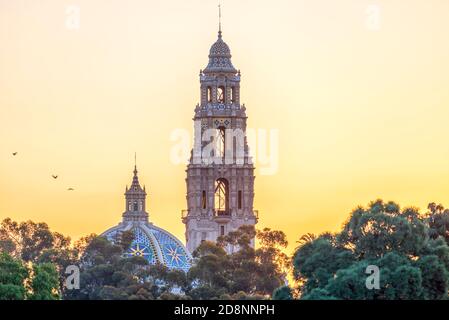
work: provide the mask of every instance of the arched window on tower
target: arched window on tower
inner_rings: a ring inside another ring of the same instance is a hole
[[[236,98],[236,89],[237,88],[233,87],[231,89],[231,103],[236,103],[237,99]]]
[[[224,86],[220,86],[219,88],[218,86],[217,95],[217,101],[220,103],[225,103],[225,88]]]
[[[133,205],[133,211],[137,212],[138,210],[138,203],[135,201]]]
[[[229,184],[227,180],[223,178],[219,178],[221,179],[216,180],[215,187],[214,207],[217,215],[228,215],[229,213]]]
[[[226,128],[224,127],[220,127],[216,129],[216,133],[215,142],[216,142],[215,149],[215,156],[217,157],[224,158],[225,156],[226,140],[225,142],[226,134]]]
[[[212,87],[207,87],[207,100],[210,104],[212,101]]]

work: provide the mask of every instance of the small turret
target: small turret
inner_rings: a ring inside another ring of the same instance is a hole
[[[146,196],[147,194],[145,188],[146,187],[142,188],[139,183],[137,166],[135,165],[133,173],[133,179],[130,188],[126,187],[125,196],[125,212],[123,213],[123,217],[124,221],[148,221],[148,214],[146,211]]]

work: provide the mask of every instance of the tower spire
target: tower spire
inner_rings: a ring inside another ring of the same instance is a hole
[[[221,20],[221,4],[220,2],[218,6],[219,10],[219,28],[218,37],[221,38],[222,38]]]
[[[135,161],[134,174],[136,177],[137,173],[137,156],[135,151]]]

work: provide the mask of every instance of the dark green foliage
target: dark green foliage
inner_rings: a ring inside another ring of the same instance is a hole
[[[330,294],[327,290],[319,288],[315,288],[317,289],[313,289],[310,293],[306,294],[305,294],[300,298],[303,300],[337,300],[337,298],[336,298]]]
[[[256,232],[254,228],[249,226],[243,226],[238,230],[220,238],[217,244],[210,242],[203,242],[194,253],[195,263],[188,274],[189,279],[196,285],[187,293],[194,299],[237,299],[262,298],[269,297],[275,289],[284,284],[290,264],[289,258],[281,251],[288,245],[283,232],[266,229]],[[252,248],[251,241],[257,235],[261,245],[258,249]],[[234,248],[234,253],[226,254],[225,247]]]
[[[294,275],[298,278],[304,278],[305,282],[303,289],[306,293],[316,288],[325,287],[329,279],[339,270],[349,267],[355,260],[350,250],[343,247],[338,247],[333,244],[333,239],[329,239],[328,237],[321,237],[311,242],[305,243],[297,252],[294,258]]]
[[[293,300],[293,296],[291,288],[287,286],[283,286],[283,287],[278,288],[273,292],[272,299],[275,300]]]
[[[58,275],[54,265],[50,263],[38,264],[34,264],[32,272],[28,269],[20,259],[13,258],[8,253],[4,252],[0,254],[0,300],[22,300],[26,299],[35,300],[54,300],[59,298],[58,290],[59,286]]]
[[[257,232],[254,228],[246,226],[219,239],[218,243],[203,243],[195,253],[195,265],[188,274],[178,270],[171,270],[161,265],[150,265],[143,257],[128,257],[123,253],[130,248],[134,236],[132,232],[124,232],[112,243],[104,238],[93,235],[83,238],[71,245],[70,239],[51,231],[45,223],[25,222],[21,224],[6,218],[0,226],[0,248],[3,253],[0,265],[0,299],[28,299],[39,300],[62,299],[125,300],[177,299],[263,299],[269,297],[274,290],[284,284],[290,263],[289,259],[282,251],[288,244],[282,232],[267,229]],[[80,289],[69,290],[65,286],[66,268],[73,265],[80,267]],[[256,235],[263,245],[256,250],[250,245]],[[223,247],[234,246],[234,254],[227,254]]]
[[[6,253],[0,253],[0,300],[21,300],[25,299],[26,294],[25,281],[29,275],[28,271],[21,261],[13,258]]]
[[[65,270],[67,266],[75,264],[82,250],[80,244],[83,240],[77,242],[72,248],[70,238],[66,237],[59,233],[55,232],[51,232],[47,224],[43,223],[37,223],[30,221],[19,223],[7,218],[2,221],[0,225],[0,251],[5,252],[18,259],[31,264],[51,263],[55,266],[59,279],[59,291],[64,291]]]
[[[428,238],[428,231],[425,224],[420,217],[416,209],[411,208],[400,211],[398,205],[391,202],[384,204],[380,199],[369,204],[369,209],[358,208],[352,213],[349,220],[345,225],[337,240],[341,245],[352,248],[356,258],[377,258],[391,251],[415,255],[425,246]]]
[[[392,202],[385,203],[380,200],[370,203],[367,209],[360,207],[354,210],[340,233],[334,235],[326,234],[319,237],[310,237],[301,243],[294,256],[294,275],[300,284],[301,298],[310,300],[323,299],[395,299],[399,300],[422,299],[444,299],[448,298],[449,280],[449,248],[445,241],[445,224],[437,221],[444,220],[442,206],[438,211],[433,205],[429,206],[431,213],[425,217],[420,215],[417,209],[411,208],[400,210],[399,205]],[[380,288],[371,290],[366,287],[367,274],[366,270],[369,265],[378,266],[380,271]]]
[[[46,300],[63,298],[68,299],[148,300],[155,299],[229,299],[242,300],[265,299],[289,300],[300,294],[304,300],[335,299],[447,299],[449,286],[449,212],[440,205],[430,204],[426,215],[420,215],[416,208],[401,209],[396,203],[376,200],[366,208],[359,207],[352,212],[338,234],[325,233],[319,236],[308,234],[300,238],[299,245],[292,260],[283,252],[288,243],[283,232],[266,229],[259,231],[250,226],[245,226],[218,239],[217,243],[203,242],[194,253],[194,264],[188,274],[159,265],[151,266],[143,257],[128,257],[124,254],[133,241],[133,232],[124,232],[112,243],[104,238],[93,235],[83,238],[72,245],[69,238],[51,231],[45,223],[24,222],[18,223],[6,218],[0,225],[0,299],[25,299]],[[65,268],[70,265],[80,266],[81,290],[66,290],[64,286]],[[380,271],[380,289],[367,289],[367,266],[378,266]],[[291,288],[286,285],[287,276],[291,269],[300,288]],[[261,245],[256,250],[251,246],[255,236]],[[233,252],[227,255],[225,248]]]
[[[70,264],[73,250],[70,247],[70,239],[58,233],[50,231],[47,224],[43,223],[35,223],[30,221],[18,223],[8,218],[1,222],[0,227],[0,247],[3,257],[8,257],[10,264],[15,266],[18,277],[16,281],[8,284],[8,289],[10,293],[15,292],[17,299],[27,299],[41,300],[58,299],[62,277],[59,279],[58,270],[62,270],[62,266]],[[0,277],[4,277],[6,270],[0,270]],[[18,284],[18,279],[22,279]],[[25,266],[29,266],[30,270]]]
[[[40,264],[34,265],[33,270],[34,275],[31,282],[31,286],[32,292],[29,298],[31,300],[54,300],[59,299],[59,295],[58,291],[59,285],[58,274],[54,265],[50,263],[44,263]]]
[[[170,271],[164,266],[159,265],[153,266],[149,266],[147,260],[141,257],[124,257],[124,251],[132,241],[128,238],[126,246],[121,241],[117,245],[110,242],[106,239],[102,237],[94,237],[90,242],[85,249],[80,262],[81,269],[80,280],[80,290],[65,291],[65,299],[104,300],[144,300],[174,298],[179,296],[171,292],[175,288],[179,288],[182,292],[187,285],[187,281],[185,273],[181,271]]]
[[[430,230],[429,234],[432,239],[436,239],[441,236],[446,242],[449,246],[449,210],[444,208],[441,204],[437,206],[434,202],[428,205],[428,210],[427,217],[428,223]]]
[[[421,270],[422,276],[422,288],[423,286],[422,298],[435,300],[438,299],[444,299],[447,295],[447,289],[449,286],[449,275],[447,270],[445,266],[436,255],[428,255],[419,259],[414,265]]]

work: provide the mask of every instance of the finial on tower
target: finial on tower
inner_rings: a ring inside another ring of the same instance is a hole
[[[135,151],[135,163],[134,174],[136,177],[137,173],[137,156]]]
[[[221,38],[222,38],[221,20],[221,4],[220,2],[218,6],[219,8],[219,28],[218,37]]]

